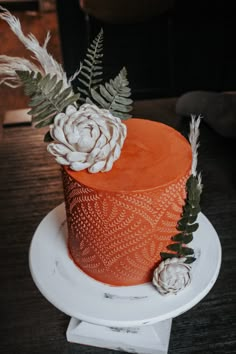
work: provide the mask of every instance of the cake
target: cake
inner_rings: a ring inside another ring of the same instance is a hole
[[[176,226],[181,216],[186,196],[186,181],[190,174],[192,159],[192,154],[189,142],[177,131],[166,125],[148,120],[132,118],[126,122],[127,130],[127,137],[123,147],[121,156],[114,165],[111,171],[107,173],[92,174],[85,170],[77,172],[65,166],[63,170],[63,179],[68,227],[68,246],[71,257],[81,270],[95,279],[111,285],[135,285],[151,281],[154,269],[161,260],[160,252],[165,251],[171,241],[171,237],[177,233]]]
[[[23,86],[26,95],[30,96],[29,103],[33,126],[38,128],[50,126],[43,140],[48,143],[47,148],[61,166],[68,228],[68,255],[80,270],[97,281],[115,286],[126,286],[137,285],[152,281],[160,294],[164,295],[182,290],[191,282],[191,263],[196,260],[194,250],[189,246],[198,227],[196,220],[200,209],[199,205],[202,188],[201,177],[197,172],[197,155],[200,118],[191,117],[189,142],[177,131],[166,125],[144,119],[131,118],[132,105],[131,92],[127,78],[127,71],[124,67],[114,78],[104,83],[102,75],[102,55],[103,33],[102,29],[87,49],[86,56],[79,69],[72,77],[68,78],[61,65],[47,51],[46,46],[50,38],[48,34],[42,47],[32,34],[24,35],[19,21],[7,10],[0,6],[0,18],[8,23],[10,27],[27,49],[33,53],[34,61],[23,58],[0,55],[0,83],[12,87]],[[78,81],[72,85],[73,79]]]

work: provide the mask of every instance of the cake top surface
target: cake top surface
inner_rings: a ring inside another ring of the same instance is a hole
[[[138,191],[157,188],[167,185],[177,179],[187,175],[190,171],[192,160],[192,156],[191,147],[187,140],[176,130],[164,124],[144,119],[139,119],[133,118],[125,122],[127,128],[128,136],[125,141],[121,155],[114,165],[111,171],[105,173],[101,172],[96,174],[92,174],[85,170],[77,172],[65,167],[70,176],[85,186],[100,190],[121,192],[122,191]]]

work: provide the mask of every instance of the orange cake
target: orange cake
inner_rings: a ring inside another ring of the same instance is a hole
[[[167,125],[143,119],[130,119],[133,106],[126,67],[122,68],[116,76],[104,82],[102,65],[103,47],[103,33],[102,29],[88,47],[86,55],[78,70],[70,77],[64,72],[62,67],[47,51],[48,35],[42,47],[33,35],[24,35],[19,21],[7,10],[1,7],[0,18],[8,23],[10,27],[27,49],[33,53],[34,62],[19,57],[15,58],[3,55],[0,61],[0,83],[13,87],[23,86],[25,94],[30,97],[29,104],[32,123],[36,128],[50,126],[43,140],[48,143],[47,150],[62,167],[62,171],[68,227],[68,255],[84,273],[100,282],[116,286],[125,286],[142,284],[151,281],[161,295],[176,294],[191,283],[191,264],[197,259],[193,248],[188,247],[198,226],[197,217],[200,210],[200,196],[202,191],[201,174],[197,173],[198,140],[201,117],[191,116],[189,142],[178,132]]]
[[[92,174],[85,170],[77,172],[72,170],[67,166],[63,166],[63,180],[68,227],[68,246],[70,254],[77,266],[88,275],[97,280],[112,285],[135,285],[151,281],[153,271],[160,261],[160,252],[166,252],[166,246],[171,243],[171,237],[177,233],[176,229],[177,223],[180,218],[186,195],[186,181],[190,174],[192,159],[191,147],[188,141],[177,131],[166,125],[148,120],[131,118],[126,123],[128,133],[120,157],[115,163],[111,171]]]

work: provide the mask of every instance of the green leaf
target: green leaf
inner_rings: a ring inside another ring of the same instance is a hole
[[[193,234],[191,233],[186,235],[185,234],[183,241],[184,244],[186,244],[190,243],[193,239]]]
[[[179,233],[171,237],[171,240],[178,242],[182,242],[185,236],[184,237],[184,233]]]
[[[174,243],[169,245],[168,244],[167,249],[168,249],[172,251],[180,253],[182,248],[182,247],[180,243]]]
[[[43,101],[44,103],[44,97],[39,97],[35,96],[33,97],[32,97],[28,105],[31,107],[33,107],[38,105],[42,103]]]
[[[187,233],[191,233],[196,231],[198,229],[199,225],[198,223],[194,223],[196,224],[188,225],[186,227],[186,231]]]
[[[69,87],[67,88],[61,92],[57,94],[53,95],[53,97],[51,96],[52,98],[55,97],[55,102],[54,100],[55,104],[57,104],[62,103],[66,98],[70,97],[71,92],[71,90],[72,92],[71,87]]]
[[[187,195],[183,209],[183,213],[177,225],[176,229],[180,232],[173,236],[172,236],[171,240],[176,242],[167,246],[167,249],[178,253],[178,256],[186,256],[193,255],[194,251],[192,248],[183,246],[190,243],[193,239],[193,233],[199,228],[199,224],[195,222],[197,219],[198,214],[201,210],[199,205],[201,192],[199,188],[199,182],[196,176],[191,175],[188,179],[186,183],[186,189]],[[187,257],[186,263],[191,263],[195,261],[195,257]],[[165,257],[168,258],[168,256]]]
[[[162,252],[160,254],[163,260],[170,258],[178,257],[177,256],[177,255],[172,253]]]
[[[188,201],[192,206],[196,206],[199,204],[200,200],[201,190],[199,189],[198,182],[199,184],[197,176],[195,176],[191,175],[188,180],[186,184],[187,192],[187,197]]]
[[[51,79],[47,84],[47,89],[49,93],[52,88],[53,90],[54,85],[57,83],[57,75],[54,75]],[[61,82],[60,80],[59,82]]]
[[[199,224],[198,223],[192,224],[182,225],[181,223],[177,225],[176,229],[179,231],[186,232],[186,233],[190,233],[195,232],[198,228]]]
[[[44,142],[52,142],[53,141],[53,137],[52,139],[51,135],[49,130],[45,135],[44,138]]]
[[[192,216],[190,213],[184,212],[182,217],[178,223],[178,224],[185,225],[194,223],[197,219],[198,215],[197,214]],[[183,218],[183,222],[182,220]]]
[[[131,105],[133,101],[127,97],[130,97],[131,92],[128,86],[129,84],[127,77],[127,72],[125,67],[120,72],[115,78],[114,80],[110,80],[109,83],[105,83],[105,85],[99,85],[99,90],[91,89],[91,98],[93,102],[97,105],[102,108],[108,109],[113,115],[122,119],[126,119],[131,117],[129,112],[133,109]]]
[[[101,108],[108,109],[113,115],[122,119],[127,119],[131,117],[130,113],[132,108],[131,89],[128,87],[129,83],[127,79],[127,72],[124,67],[116,77],[103,85],[101,84],[102,80],[102,62],[101,58],[103,57],[103,31],[102,29],[90,45],[87,51],[86,56],[81,66],[78,78],[79,85],[78,85],[77,89],[80,94],[79,102],[83,103],[88,101],[96,105]]]
[[[119,95],[116,99],[116,102],[122,104],[122,105],[126,105],[127,106],[132,105],[133,102],[132,99],[125,98],[128,96],[122,96],[124,97],[120,96],[119,98]]]
[[[98,106],[103,107],[101,108],[109,109],[109,102],[106,101],[96,90],[92,89],[91,88],[91,93],[92,97]],[[108,98],[107,96],[106,98]]]
[[[186,231],[186,227],[188,227],[186,225],[182,225],[178,223],[178,224],[176,228],[177,230],[182,232]]]
[[[16,71],[19,77],[23,84],[26,93],[30,96],[30,100],[29,105],[32,108],[28,114],[33,115],[32,122],[37,123],[34,127],[42,127],[53,123],[55,116],[59,113],[63,112],[67,105],[75,103],[79,99],[79,94],[74,95],[72,89],[70,86],[64,89],[63,88],[63,81],[61,80],[57,81],[57,77],[55,75],[52,77],[48,74],[44,76],[40,73],[31,72],[27,71]]]
[[[38,114],[42,112],[46,109],[48,108],[48,102],[46,101],[44,101],[41,103],[37,106],[36,106],[29,111],[28,114],[33,116]]]
[[[86,90],[79,87],[77,89],[80,94],[82,94],[80,97],[80,103],[81,101],[85,102],[86,100],[87,91]]]
[[[192,216],[197,215],[199,215],[197,214],[201,211],[201,207],[199,205],[191,209],[191,214]]]
[[[56,83],[55,87],[48,92],[48,95],[50,98],[51,99],[59,95],[62,91],[61,91],[63,86],[63,82],[61,79],[60,81]],[[67,92],[68,96],[71,92],[71,87],[69,87]]]
[[[194,254],[194,250],[192,248],[186,247],[182,247],[181,251],[181,255],[187,256],[188,255],[193,255]]]
[[[180,242],[186,244],[190,243],[193,239],[193,235],[191,234],[187,234],[185,235],[184,233],[180,233],[176,235],[171,238],[172,240],[176,242]]]
[[[187,257],[184,263],[186,264],[190,264],[194,262],[196,259],[195,257]]]
[[[47,126],[51,124],[53,124],[54,118],[55,118],[55,114],[48,117],[49,118],[40,121],[39,123],[35,124],[35,128],[41,128]]]
[[[187,190],[196,189],[197,187],[198,182],[196,177],[192,175],[191,174],[186,183]]]
[[[198,214],[201,210],[200,206],[198,205],[195,207],[194,207],[186,201],[186,203],[183,209],[184,209],[183,217],[184,216],[197,216]]]
[[[48,117],[54,115],[52,114],[56,115],[58,113],[54,111],[56,110],[55,109],[54,107],[50,107],[45,110],[36,115],[35,114],[32,118],[32,121],[33,123],[43,121]]]
[[[196,214],[197,215],[189,216],[189,224],[193,224],[197,219],[198,215]]]
[[[189,217],[187,216],[185,216],[181,218],[178,222],[178,227],[180,225],[185,228],[189,221]]]
[[[38,81],[38,84],[40,88],[46,91],[45,86],[46,88],[47,83],[50,78],[50,75],[48,74],[47,73],[45,77],[44,75],[41,79],[41,80]]]
[[[91,97],[91,89],[97,87],[102,81],[102,73],[103,75],[102,68],[101,63],[102,63],[101,59],[103,56],[102,52],[103,48],[103,30],[102,28],[96,37],[90,45],[87,50],[86,56],[81,65],[80,72],[77,78],[79,85],[77,89],[81,94],[79,101],[84,103],[87,97]]]
[[[80,94],[78,92],[77,94],[73,94],[75,95],[69,97],[60,103],[57,103],[58,106],[60,111],[63,111],[68,105],[72,105],[80,98]]]

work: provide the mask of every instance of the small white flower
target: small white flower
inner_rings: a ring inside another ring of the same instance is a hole
[[[171,293],[175,294],[182,290],[191,283],[191,265],[184,263],[187,258],[177,258],[169,258],[164,261],[163,260],[155,270],[153,276],[153,284],[157,289],[161,295],[166,295]]]
[[[100,109],[96,105],[83,104],[78,111],[74,106],[68,106],[65,113],[61,113],[56,116],[53,124],[50,129],[50,133],[54,141],[48,145],[48,151],[55,156],[56,160],[59,164],[70,166],[71,169],[78,171],[85,169],[92,173],[110,171],[114,162],[119,158],[127,132],[126,126],[121,122],[120,118],[114,117],[108,110]]]

